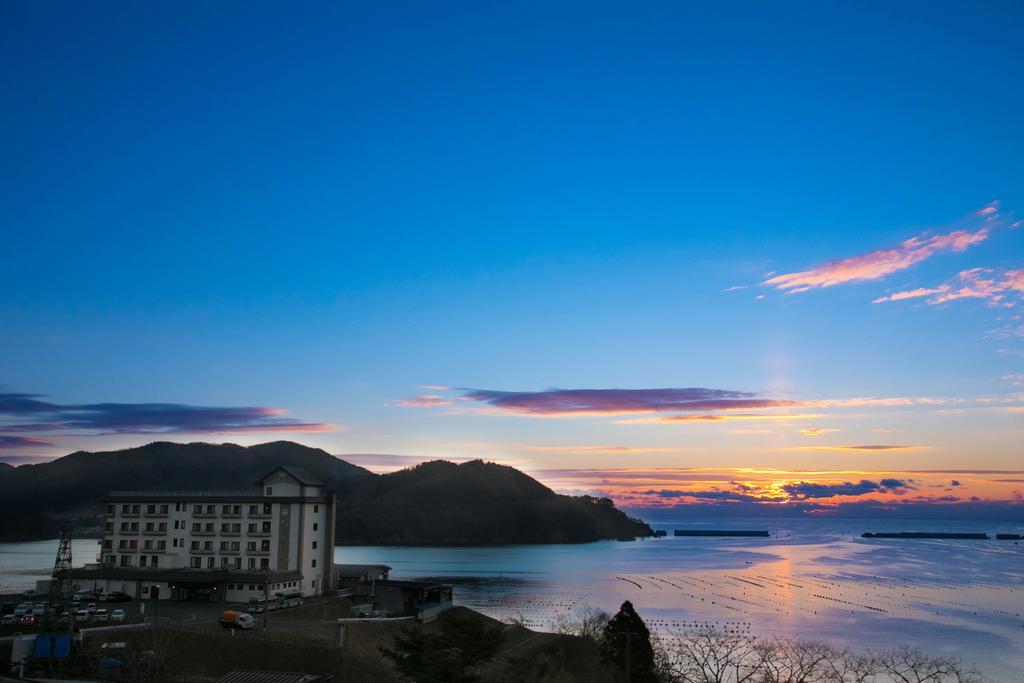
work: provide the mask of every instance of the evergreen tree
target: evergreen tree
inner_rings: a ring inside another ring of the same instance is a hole
[[[629,601],[625,601],[619,611],[604,628],[601,646],[601,653],[604,660],[618,666],[627,676],[628,683],[655,683],[657,679],[654,669],[654,657],[648,629]]]
[[[474,670],[493,659],[499,651],[504,638],[500,627],[486,626],[475,614],[454,610],[443,613],[438,619],[436,632],[430,632],[424,628],[407,629],[395,636],[394,649],[381,648],[382,654],[393,661],[397,670],[406,678],[417,683],[470,683],[480,680]]]

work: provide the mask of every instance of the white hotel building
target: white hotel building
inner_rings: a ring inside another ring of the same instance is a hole
[[[320,595],[332,590],[335,498],[318,479],[298,468],[278,467],[257,482],[255,491],[112,491],[105,500],[106,522],[98,565],[71,571],[76,589],[99,589],[105,592],[122,591],[137,598],[241,602],[281,591],[299,590],[306,595]]]

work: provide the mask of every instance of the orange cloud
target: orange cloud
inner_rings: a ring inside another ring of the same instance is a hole
[[[817,419],[825,416],[821,414],[800,414],[727,413],[723,414],[689,414],[657,417],[628,419],[617,421],[618,424],[661,424],[701,422],[718,422],[790,420]]]
[[[840,430],[833,428],[807,428],[799,430],[801,431],[799,432],[805,436],[820,436],[829,433],[837,432]]]
[[[849,451],[858,452],[906,451],[921,450],[931,448],[927,446],[907,445],[827,445],[823,446],[810,446],[796,447],[782,450],[819,451]]]
[[[983,299],[990,305],[1013,305],[1013,302],[1006,302],[1007,296],[1017,296],[1024,293],[1024,269],[1003,271],[989,268],[975,268],[959,272],[953,280],[933,288],[921,288],[899,292],[873,300],[873,304],[925,297],[929,305],[937,305],[963,299]]]

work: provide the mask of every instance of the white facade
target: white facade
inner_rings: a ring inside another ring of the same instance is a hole
[[[232,601],[280,589],[299,589],[306,595],[320,595],[330,588],[333,562],[334,498],[317,479],[298,469],[279,467],[258,482],[255,491],[112,491],[106,500],[106,525],[100,560],[102,569],[96,578],[105,582],[105,590],[123,590],[146,598],[155,585],[158,598],[171,597],[177,587],[184,591],[193,578],[208,577]],[[268,576],[270,587],[264,585]]]

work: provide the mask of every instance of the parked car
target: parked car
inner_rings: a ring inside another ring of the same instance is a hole
[[[74,612],[74,621],[80,623],[89,621],[91,616],[90,612],[86,609],[80,609]]]
[[[97,604],[94,602],[89,602],[84,608],[89,612],[90,616],[96,612],[97,608]]]
[[[5,625],[15,625],[17,617],[12,613],[10,614],[4,614],[0,619],[0,624]]]
[[[110,622],[122,622],[125,620],[126,616],[125,610],[119,608],[113,610],[110,615]]]
[[[127,602],[132,600],[132,596],[126,593],[119,591],[114,591],[105,595],[103,599],[107,602]]]
[[[21,603],[16,606],[14,613],[16,617],[22,616],[31,612],[32,605],[28,603]]]
[[[39,622],[39,618],[37,616],[30,614],[23,614],[17,618],[17,625],[22,626],[34,626]]]
[[[46,610],[46,605],[42,603],[37,603],[32,607],[31,614],[34,616],[41,617],[45,614]]]
[[[107,622],[109,619],[109,611],[105,608],[99,608],[94,612],[93,617],[96,622]]]

